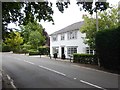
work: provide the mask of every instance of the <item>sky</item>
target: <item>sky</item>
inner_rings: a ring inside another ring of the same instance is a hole
[[[49,35],[56,31],[57,31],[67,26],[80,21],[83,21],[82,16],[83,14],[87,14],[89,13],[82,11],[84,10],[80,11],[80,9],[76,3],[76,0],[70,0],[71,4],[69,5],[67,9],[65,7],[64,13],[61,13],[56,6],[56,0],[48,0],[52,2],[53,2],[53,7],[52,7],[54,12],[53,17],[53,18],[55,25],[52,24],[52,22],[48,22],[46,21],[44,22],[43,20],[39,23],[42,24],[43,28],[45,28],[45,29]],[[107,0],[108,3],[109,1],[109,3],[114,5],[118,5],[118,3],[120,0]],[[17,25],[11,24],[7,26],[10,28],[14,28],[12,27],[19,29],[19,27],[15,26]]]

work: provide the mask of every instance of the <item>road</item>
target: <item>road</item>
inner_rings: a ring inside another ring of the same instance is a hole
[[[108,90],[111,88],[118,88],[118,75],[116,74],[109,73],[92,69],[79,66],[73,63],[67,62],[63,62],[52,59],[46,58],[32,57],[25,55],[14,54],[8,53],[2,53],[2,68],[14,81],[14,83],[17,88],[91,88],[101,90]]]

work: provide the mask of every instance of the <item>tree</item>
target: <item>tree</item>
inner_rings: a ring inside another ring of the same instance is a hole
[[[51,2],[2,2],[2,32],[3,36],[2,34],[3,38],[2,36],[3,40],[7,34],[8,35],[7,29],[7,25],[10,23],[17,23],[17,22],[21,25],[25,25],[29,23],[30,22],[32,22],[37,19],[39,21],[43,19],[44,21],[48,20],[46,21],[50,21],[54,22],[52,16],[53,15],[52,4]]]
[[[110,29],[118,27],[119,22],[118,21],[118,17],[117,12],[118,14],[118,9],[117,8],[114,8],[110,9],[106,11],[102,12],[99,12],[98,18],[99,16],[98,21],[99,21],[99,25],[98,28],[99,26],[99,31],[105,30],[106,29]],[[95,48],[95,36],[97,32],[96,27],[96,19],[91,17],[89,17],[85,15],[83,17],[84,21],[84,25],[82,26],[80,30],[82,33],[86,33],[86,38],[85,43],[87,43],[90,47]]]
[[[93,12],[97,12],[97,10],[103,11],[107,9],[109,7],[109,3],[107,2],[105,1],[107,0],[99,0],[95,2],[95,7],[93,7],[93,0],[77,0],[77,3],[75,3],[79,5],[78,6],[82,5],[82,7],[80,7],[80,10],[88,11],[90,14],[93,14]],[[59,11],[63,13],[64,12],[64,8],[68,8],[69,3],[70,5],[70,0],[57,0],[56,6],[57,5]]]
[[[32,31],[37,31],[43,35],[42,32],[43,32],[43,28],[42,25],[38,24],[37,21],[33,21],[35,22],[30,22],[26,25],[22,25],[20,26],[21,30],[21,33],[24,39],[24,43],[27,43],[29,41],[29,37]]]
[[[45,31],[42,26],[43,25],[38,24],[37,21],[33,21],[35,22],[29,22],[27,25],[21,26],[21,33],[24,39],[24,43],[28,44],[28,43],[32,45],[36,50],[38,46],[42,46],[46,44],[46,41],[48,38],[47,34],[48,35],[46,31],[45,33]]]
[[[10,23],[17,23],[17,22],[21,25],[23,24],[24,25],[28,24],[30,22],[34,22],[34,20],[36,20],[40,22],[43,18],[44,21],[52,21],[54,25],[54,21],[52,17],[53,13],[54,13],[52,9],[52,3],[47,1],[43,2],[31,2],[25,1],[27,2],[2,2],[2,39],[4,40],[6,36],[10,33],[7,30],[7,25]],[[106,10],[108,8],[109,4],[105,2],[99,2],[100,1],[98,0],[95,5],[97,7],[95,8],[92,7],[93,1],[94,0],[91,0],[91,2],[86,1],[88,0],[78,0],[77,3],[78,5],[82,5],[82,6],[84,10],[89,12],[91,15],[94,11],[95,12],[98,10]],[[64,10],[64,8],[68,8],[68,4],[70,4],[70,1],[69,0],[65,1],[67,0],[58,0],[56,4],[60,12],[63,12]]]
[[[99,31],[96,35],[96,39],[95,41],[97,54],[99,58],[101,66],[105,68],[116,70],[120,73],[119,70],[120,72],[120,57],[119,59],[120,55],[120,25],[119,27],[111,29],[103,30],[104,31]]]
[[[19,50],[20,48],[20,46],[23,42],[23,38],[21,37],[19,32],[11,32],[9,35],[9,37],[5,39],[5,43],[9,46],[10,46],[12,50]]]
[[[30,33],[29,42],[33,47],[34,49],[38,49],[39,46],[43,46],[45,41],[45,37],[39,32],[37,31],[33,31]]]

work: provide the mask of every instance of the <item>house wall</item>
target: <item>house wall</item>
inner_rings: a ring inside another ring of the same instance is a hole
[[[66,58],[70,58],[69,57],[67,54],[67,46],[77,46],[78,48],[77,49],[77,53],[85,53],[85,47],[89,46],[83,43],[83,40],[84,42],[83,38],[80,37],[85,37],[85,34],[82,34],[78,29],[77,31],[77,39],[74,39],[68,40],[67,35],[68,32],[65,33],[65,40],[61,40],[61,34],[58,34],[58,40],[56,41],[52,41],[52,36],[50,36],[50,53],[53,58],[53,54],[52,47],[59,47],[59,50],[58,57],[61,57],[61,47],[65,47],[65,53],[64,51]]]

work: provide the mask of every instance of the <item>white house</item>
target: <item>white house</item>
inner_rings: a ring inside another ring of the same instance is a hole
[[[94,51],[89,49],[88,45],[84,44],[85,34],[84,34],[80,32],[80,28],[83,24],[84,22],[83,21],[79,22],[78,22],[68,26],[60,30],[55,32],[50,35],[50,53],[53,58],[53,54],[56,53],[59,55],[57,56],[61,58],[63,53],[64,55],[65,53],[66,58],[70,58],[70,54],[71,55],[74,53],[86,53],[93,54],[94,52]]]

